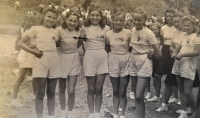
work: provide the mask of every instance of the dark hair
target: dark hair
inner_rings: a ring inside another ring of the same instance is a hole
[[[99,6],[93,6],[89,8],[89,10],[88,17],[92,11],[98,11],[98,12],[101,16],[102,19],[101,19],[99,23],[101,28],[103,29],[105,26],[103,14]],[[87,27],[91,26],[91,22],[89,18],[86,18],[84,21],[84,26]]]
[[[171,8],[170,8],[166,10],[165,13],[165,20],[164,18],[165,22],[164,24],[168,24],[168,22],[166,20],[166,14],[169,13],[175,14],[175,10]]]
[[[76,16],[78,21],[78,24],[76,28],[74,29],[77,31],[79,31],[79,15],[75,12],[70,12],[72,11],[68,12],[67,11],[65,18],[66,19],[67,19],[72,15]],[[66,25],[65,19],[62,24],[62,28],[64,29],[67,28],[67,23]]]
[[[58,10],[56,10],[54,6],[49,6],[45,9],[44,10],[42,14],[43,16],[46,15],[47,12],[51,12],[57,14],[57,18],[59,14]],[[56,24],[52,26],[52,28],[56,28]],[[42,24],[44,22],[42,19]]]
[[[56,7],[52,6],[47,7],[43,12],[43,15],[46,15],[47,12],[51,12],[57,14],[57,17],[59,15],[59,11],[54,8]]]

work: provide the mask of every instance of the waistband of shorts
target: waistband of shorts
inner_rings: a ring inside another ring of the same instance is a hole
[[[110,54],[117,55],[123,55],[130,54],[130,52],[124,53],[123,54],[113,53],[111,50]]]
[[[106,52],[105,48],[101,48],[97,49],[86,49],[86,51],[99,51],[97,50],[101,51],[99,50],[105,50]]]
[[[57,50],[40,50],[38,51],[47,52],[57,52]]]
[[[75,52],[70,52],[61,50],[60,53],[66,54],[70,54],[78,52],[78,50],[74,51]]]
[[[105,48],[92,49],[90,49],[86,48],[86,52],[88,50],[105,50]]]
[[[145,52],[147,53],[135,53],[131,52],[131,54],[136,55],[147,55],[149,53]]]
[[[164,44],[163,47],[170,47],[170,45],[168,45]]]

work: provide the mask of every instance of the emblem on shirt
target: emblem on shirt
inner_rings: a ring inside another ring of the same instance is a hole
[[[138,42],[142,40],[143,38],[139,36],[138,35],[137,40]]]
[[[138,42],[142,39],[138,36],[137,39]]]
[[[125,41],[124,37],[118,37],[120,38],[115,38],[116,41],[119,41],[124,42]]]
[[[188,38],[187,43],[188,44],[190,44],[190,40]]]
[[[56,41],[56,39],[53,35],[52,40]]]
[[[104,35],[100,35],[95,37],[96,38],[98,38],[98,40],[104,40]]]

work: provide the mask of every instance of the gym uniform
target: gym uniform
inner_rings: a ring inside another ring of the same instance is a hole
[[[34,60],[33,67],[33,72],[32,77],[35,78],[47,78],[51,79],[53,78],[57,78],[61,77],[61,70],[60,59],[58,51],[56,45],[56,40],[57,42],[59,37],[58,34],[59,34],[58,30],[51,28],[47,28],[43,26],[33,26],[27,33],[27,35],[31,38],[35,40],[36,46],[38,50],[43,52],[43,54],[41,58],[37,58],[37,56]]]
[[[130,66],[130,73],[128,73],[132,76],[147,77],[151,77],[152,73],[152,60],[150,60],[147,56],[151,49],[151,45],[156,44],[157,44],[157,40],[153,32],[147,28],[145,27],[144,26],[142,30],[136,30],[134,27],[131,32],[132,34],[131,41],[132,51],[130,55],[129,68]]]
[[[121,29],[123,30],[118,33],[114,33],[112,30],[107,32],[106,34],[106,38],[110,43],[111,53],[110,51],[108,60],[109,64],[109,73],[111,77],[123,77],[129,75],[129,69],[128,64],[130,55],[129,51],[129,47],[131,38],[131,34],[130,30],[125,29]]]
[[[63,29],[62,27],[58,27],[60,28],[57,28],[59,32],[60,46],[60,56],[61,64],[62,74],[62,78],[67,78],[68,76],[79,75],[81,72],[81,65],[78,50],[77,45],[78,47],[78,39],[74,39],[73,37],[78,37],[80,36],[80,32],[78,31],[70,31],[67,29]]]
[[[85,75],[86,76],[94,76],[96,75],[108,73],[108,56],[106,51],[105,50],[105,36],[106,32],[110,30],[108,26],[105,26],[103,29],[99,26],[92,26],[92,25],[88,27],[83,27],[82,30],[85,34],[87,39],[86,42],[86,51],[84,57],[83,64]]]
[[[195,78],[195,77],[197,66],[197,62],[196,57],[184,57],[180,60],[175,60],[174,65],[172,71],[172,73],[176,75],[181,75],[179,76],[192,80],[196,79]],[[181,49],[180,48],[180,53],[189,53],[194,51],[195,44],[200,44],[200,42],[197,38],[196,34],[194,33],[189,35],[185,34],[183,35],[180,41]]]

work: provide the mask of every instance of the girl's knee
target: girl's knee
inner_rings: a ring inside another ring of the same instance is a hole
[[[47,93],[46,93],[49,98],[50,96],[50,98],[55,96],[55,91],[47,91]]]
[[[142,96],[145,96],[141,93],[136,93],[135,98],[135,99],[137,102],[141,102],[143,100],[144,102],[144,97]]]
[[[184,87],[182,86],[178,86],[178,90],[180,93],[184,93],[185,91],[184,92]]]
[[[186,96],[191,97],[192,95],[192,90],[184,90]]]
[[[94,94],[95,92],[94,88],[90,88],[89,86],[88,91],[89,94]]]
[[[23,82],[25,78],[24,76],[19,76],[16,82],[17,83],[21,84]]]
[[[75,89],[70,89],[68,92],[68,96],[72,96],[75,95]]]
[[[43,92],[37,92],[36,94],[36,98],[42,100],[44,99],[45,93]]]
[[[119,96],[119,90],[118,89],[114,89],[113,92],[113,96]]]
[[[59,87],[59,92],[61,93],[65,93],[66,89],[66,88]]]
[[[135,99],[137,102],[141,102],[143,99],[144,98],[140,96],[136,96]]]
[[[161,77],[161,75],[159,74],[155,74],[155,79],[160,79]]]
[[[98,86],[95,90],[95,92],[97,95],[101,95],[103,90],[101,89],[103,88],[98,88]]]
[[[120,96],[121,98],[125,98],[126,96],[126,91],[120,91]]]

